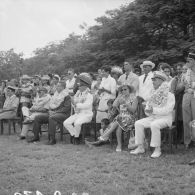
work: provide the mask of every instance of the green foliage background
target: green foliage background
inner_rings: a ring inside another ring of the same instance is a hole
[[[1,68],[0,74],[1,78],[11,78],[21,73],[34,74],[57,73],[61,75],[70,67],[75,69],[79,72],[88,71],[93,72],[103,65],[122,65],[123,61],[128,58],[137,67],[143,60],[147,59],[151,60],[157,64],[161,62],[167,62],[172,66],[176,63],[184,61],[189,50],[195,50],[195,0],[135,0],[134,2],[115,10],[106,11],[105,15],[98,18],[96,18],[97,24],[89,27],[86,24],[79,26],[85,30],[85,34],[81,36],[73,33],[67,38],[57,43],[51,43],[42,48],[37,48],[34,52],[34,56],[28,59],[22,60],[22,55],[15,54],[13,50],[7,51],[12,57],[12,61],[5,62],[5,58],[10,57],[5,55],[2,51],[0,58]]]

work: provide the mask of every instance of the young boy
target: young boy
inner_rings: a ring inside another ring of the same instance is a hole
[[[102,136],[105,131],[107,130],[110,123],[108,119],[106,118],[105,118],[101,120],[101,129],[99,131],[100,136]]]
[[[101,130],[100,128],[98,137],[102,136],[104,133],[104,132],[108,130],[110,122],[109,123],[109,119],[105,118],[104,117],[101,121]],[[96,146],[96,142],[98,141],[92,142],[85,140],[85,142],[90,148],[92,145]]]

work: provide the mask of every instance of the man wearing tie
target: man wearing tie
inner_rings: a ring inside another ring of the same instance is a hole
[[[125,73],[119,77],[118,81],[120,84],[121,85],[129,85],[133,86],[134,89],[136,93],[138,93],[139,81],[139,77],[135,74],[132,72],[133,67],[132,64],[131,64],[127,61],[124,62],[124,67]]]
[[[149,61],[144,61],[140,66],[141,69],[143,70],[144,74],[139,77],[139,90],[138,95],[144,99],[146,101],[150,98],[151,92],[153,89],[153,85],[152,81],[153,75],[152,70],[155,66],[155,64],[153,62]]]

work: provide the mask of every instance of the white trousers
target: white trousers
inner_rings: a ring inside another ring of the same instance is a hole
[[[32,130],[33,126],[33,124],[23,124],[22,128],[21,135],[22,136],[26,137],[29,130]]]
[[[89,113],[78,113],[80,114],[75,114],[71,116],[67,119],[65,120],[63,124],[66,129],[68,130],[71,135],[71,136],[75,136],[76,138],[79,137],[81,129],[82,124],[90,122],[92,119],[93,114]]]
[[[24,106],[22,108],[22,113],[24,117],[29,117],[30,116],[30,112],[28,107]]]
[[[37,115],[40,115],[40,112],[30,112],[29,108],[28,108],[25,106],[23,106],[22,109],[23,116],[27,117],[31,120],[34,120]]]
[[[33,126],[33,124],[23,124],[22,128],[21,135],[22,136],[26,137],[29,130],[32,130]],[[27,107],[23,107],[25,112],[26,112],[26,115],[25,116],[29,117],[30,120],[34,120],[36,116],[40,115],[40,112],[35,112],[31,113]]]
[[[151,141],[150,146],[153,147],[160,147],[161,143],[161,134],[160,129],[170,126],[170,120],[166,118],[162,118],[146,117],[148,118],[144,118],[135,122],[135,143],[136,145],[140,145],[144,143],[145,135],[144,128],[150,128],[151,130]]]

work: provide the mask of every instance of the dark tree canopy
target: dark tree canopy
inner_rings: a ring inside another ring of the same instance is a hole
[[[95,71],[103,65],[121,65],[127,57],[136,66],[146,59],[150,59],[155,63],[166,62],[173,66],[174,64],[185,60],[186,55],[189,50],[195,50],[195,0],[135,0],[134,2],[122,7],[118,9],[106,11],[105,15],[97,18],[96,19],[97,24],[93,26],[89,27],[84,22],[80,27],[86,31],[84,35],[80,36],[75,34],[70,34],[68,38],[57,43],[51,43],[43,48],[37,48],[34,52],[35,56],[24,60],[22,64],[23,73],[31,74],[40,73],[54,73],[63,74],[67,68],[72,67],[78,72],[85,71]],[[1,59],[1,66],[10,67],[21,66],[21,63],[14,63],[13,65],[3,64]]]

